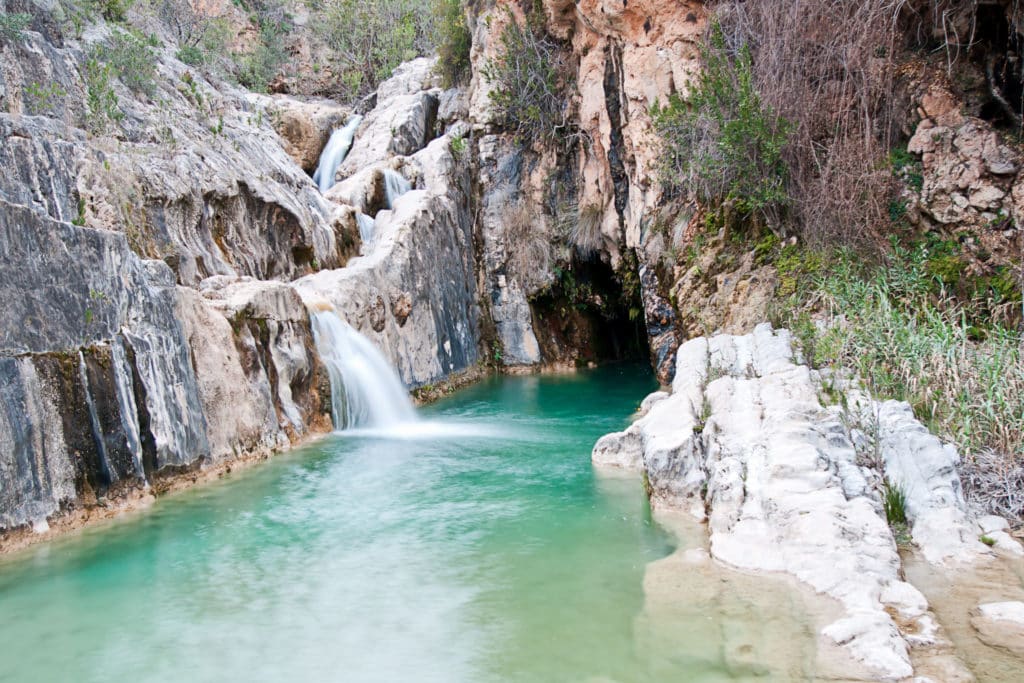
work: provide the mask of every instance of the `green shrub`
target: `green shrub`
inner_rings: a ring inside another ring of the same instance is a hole
[[[32,15],[27,13],[14,13],[0,12],[0,40],[7,42],[13,42],[21,39],[23,32],[30,24],[32,19]]]
[[[156,93],[157,56],[153,49],[157,43],[154,37],[147,38],[131,31],[115,31],[108,44],[98,46],[93,52],[97,61],[107,64],[124,84],[132,90],[150,96]]]
[[[528,144],[538,140],[547,143],[567,139],[571,126],[566,108],[568,90],[571,84],[571,74],[561,46],[545,33],[542,10],[535,8],[524,24],[519,23],[511,12],[506,13],[508,24],[500,36],[500,48],[498,56],[484,65],[483,74],[492,87],[490,95],[499,122],[508,130],[514,133],[520,142]]]
[[[265,92],[270,81],[277,75],[280,68],[287,58],[287,54],[284,48],[284,40],[289,28],[286,22],[269,18],[259,20],[259,31],[260,41],[251,51],[244,53],[236,53],[234,57],[237,78],[240,84],[253,91]]]
[[[751,54],[747,45],[733,52],[727,46],[721,28],[715,25],[702,52],[704,67],[686,100],[675,94],[664,107],[654,106],[655,127],[663,142],[661,161],[662,180],[666,187],[676,192],[692,191],[700,202],[711,207],[725,207],[742,215],[763,219],[772,227],[778,223],[780,212],[790,201],[787,191],[788,172],[782,153],[788,134],[789,124],[762,102],[754,83]]]
[[[352,100],[358,99],[374,91],[379,83],[389,77],[395,68],[404,61],[432,53],[437,39],[434,12],[424,10],[423,2],[416,0],[325,0],[318,28],[322,37],[335,53],[336,69]],[[439,0],[441,7],[456,0]]]
[[[186,64],[192,66],[203,66],[206,62],[206,55],[202,49],[197,46],[191,45],[184,45],[176,53],[177,59]]]
[[[472,39],[461,0],[434,0],[434,11],[436,18],[436,29],[438,37],[438,68],[444,88],[451,87],[462,81],[469,70]]]
[[[107,131],[111,123],[121,120],[124,115],[119,108],[117,96],[111,84],[113,73],[112,65],[101,62],[95,54],[87,58],[84,72],[86,91],[86,128],[95,134],[100,134]]]
[[[134,0],[88,0],[87,3],[92,10],[100,13],[106,20],[117,23],[122,23],[126,21],[128,13],[134,3]]]

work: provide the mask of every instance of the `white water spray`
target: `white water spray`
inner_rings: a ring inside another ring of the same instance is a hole
[[[410,182],[397,172],[386,168],[383,172],[385,181],[385,193],[388,209],[393,211],[395,202],[399,196],[411,190],[411,186]]]
[[[337,430],[390,428],[417,421],[412,402],[401,380],[378,349],[374,345],[345,322],[333,310],[311,311],[313,333],[317,350],[329,373],[332,393],[332,416]]]
[[[338,168],[344,160],[350,149],[353,142],[356,130],[363,118],[361,115],[353,115],[344,127],[334,131],[320,156],[318,166],[313,176],[314,181],[322,193],[330,189],[335,183],[335,175]]]
[[[365,245],[373,241],[376,226],[374,218],[365,214],[360,211],[356,215],[357,222],[361,240]]]

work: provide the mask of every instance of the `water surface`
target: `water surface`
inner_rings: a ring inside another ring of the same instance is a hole
[[[677,539],[652,520],[639,477],[602,477],[591,468],[588,454],[599,435],[625,427],[627,417],[655,382],[635,366],[619,366],[573,376],[500,378],[483,382],[421,412],[429,426],[392,437],[380,432],[334,436],[218,482],[160,499],[151,509],[20,554],[0,564],[0,681],[438,681],[702,681],[734,679],[713,634],[725,627],[712,612],[689,607],[644,613],[644,567],[672,553]],[[666,634],[712,634],[706,647],[682,647]]]

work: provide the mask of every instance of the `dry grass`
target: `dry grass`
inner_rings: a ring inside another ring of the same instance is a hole
[[[558,230],[563,236],[567,244],[583,259],[591,259],[599,253],[603,246],[604,238],[601,230],[601,226],[604,213],[601,207],[595,203],[580,207],[567,207],[559,212]]]
[[[894,78],[893,59],[899,38],[897,17],[902,3],[897,0],[834,0],[810,3],[796,0],[719,1],[715,9],[731,49],[737,51],[745,44],[752,50],[756,87],[764,103],[791,124],[784,157],[789,173],[788,195],[792,198],[791,216],[806,240],[813,245],[834,244],[837,239],[846,244],[864,245],[877,239],[878,226],[885,224],[892,187],[892,175],[884,171],[884,159],[894,138]]]
[[[540,219],[531,214],[527,205],[521,202],[508,204],[502,213],[501,220],[505,228],[506,244],[506,267],[509,276],[520,284],[528,294],[542,287],[547,282],[553,259],[552,249]]]
[[[1024,492],[1018,486],[1024,482],[1024,334],[995,324],[981,330],[970,322],[978,319],[973,302],[955,301],[934,290],[934,284],[913,252],[898,251],[887,265],[867,274],[849,261],[840,260],[822,280],[817,292],[828,314],[824,326],[812,329],[815,362],[854,368],[877,396],[906,400],[914,407],[915,413],[933,432],[958,445],[964,458],[963,472],[966,490],[976,506],[1018,519],[1024,518]]]

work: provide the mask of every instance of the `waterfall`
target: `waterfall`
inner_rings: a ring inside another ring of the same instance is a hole
[[[370,428],[375,429],[392,427],[417,420],[411,400],[402,382],[382,354],[374,345],[345,322],[332,310],[311,311],[314,340],[320,357],[329,372],[332,396],[332,416],[336,429]]]
[[[139,419],[134,390],[131,377],[131,371],[126,352],[121,339],[117,337],[111,345],[115,381],[117,390],[117,397],[121,415],[121,422],[126,436],[127,446],[133,457],[136,474],[146,488],[150,487],[147,479],[142,459],[141,437],[139,431]]]
[[[393,210],[395,201],[401,195],[411,190],[411,184],[402,175],[395,171],[386,168],[383,172],[385,181],[385,192],[388,209]]]
[[[318,166],[313,176],[314,181],[322,193],[330,189],[335,183],[335,176],[337,169],[344,160],[353,142],[356,129],[362,121],[362,115],[353,115],[344,127],[334,131],[320,156]]]
[[[89,416],[93,439],[103,476],[107,485],[111,484],[116,480],[116,476],[110,467],[109,460],[103,433],[95,403],[91,393],[86,364],[83,352],[79,349],[79,377],[83,391]]]
[[[374,218],[359,211],[356,215],[357,222],[360,235],[362,242],[366,244],[372,241],[374,237],[375,226],[375,222]]]

